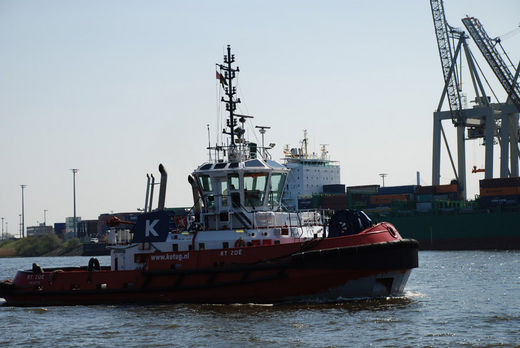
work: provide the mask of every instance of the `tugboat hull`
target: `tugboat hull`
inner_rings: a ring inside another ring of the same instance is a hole
[[[13,282],[3,282],[0,286],[0,297],[5,297],[7,305],[20,306],[33,306],[132,303],[269,303],[303,301],[330,301],[353,298],[360,298],[401,295],[412,268],[418,266],[418,243],[413,240],[398,240],[374,244],[297,252],[277,260],[202,269],[185,269],[120,271],[77,269],[50,269],[38,274],[28,271],[19,271]]]

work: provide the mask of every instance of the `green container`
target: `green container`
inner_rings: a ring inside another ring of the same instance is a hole
[[[433,198],[433,195],[431,194],[423,194],[419,195],[416,195],[416,198],[417,202],[421,203],[428,202],[432,202]]]
[[[321,195],[313,195],[312,198],[312,205],[314,208],[318,208],[321,207],[322,197]]]

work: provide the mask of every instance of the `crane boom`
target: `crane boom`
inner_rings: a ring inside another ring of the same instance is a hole
[[[434,26],[442,69],[446,86],[450,109],[452,116],[452,120],[455,124],[459,124],[463,121],[461,110],[461,100],[459,92],[459,88],[456,75],[453,71],[455,67],[454,64],[453,53],[450,42],[450,28],[446,20],[445,15],[444,8],[442,0],[430,0],[431,7]],[[455,32],[459,35],[464,36],[464,34],[460,32]]]
[[[511,101],[520,112],[520,88],[518,82],[516,82],[517,74],[513,75],[511,71],[496,48],[493,44],[493,40],[487,34],[479,20],[473,17],[465,17],[462,21],[476,45],[477,45],[484,57],[502,85]]]

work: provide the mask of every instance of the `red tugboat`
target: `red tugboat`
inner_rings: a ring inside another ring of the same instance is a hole
[[[0,282],[0,296],[6,299],[6,305],[26,306],[132,303],[269,303],[316,300],[333,301],[340,299],[376,297],[402,294],[411,270],[418,266],[418,243],[414,240],[403,239],[390,223],[373,224],[362,211],[336,211],[328,220],[321,211],[288,212],[283,210],[281,199],[288,169],[270,158],[265,148],[256,149],[256,145],[247,142],[244,137],[245,116],[235,114],[236,104],[240,102],[232,83],[238,69],[231,66],[235,59],[228,46],[220,76],[227,99],[222,98],[229,113],[228,126],[229,145],[216,148],[224,153],[223,158],[202,164],[188,178],[193,192],[194,206],[186,221],[186,227],[164,209],[167,174],[162,165],[158,209],[141,214],[131,232],[131,239],[127,244],[116,243],[111,246],[111,266],[101,266],[94,257],[86,267],[42,268],[35,264],[31,270],[19,271],[13,279]]]

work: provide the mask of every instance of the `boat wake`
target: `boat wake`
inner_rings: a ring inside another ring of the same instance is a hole
[[[420,292],[416,291],[406,291],[403,296],[403,297],[413,299],[418,298],[422,298],[426,297],[426,295]]]

